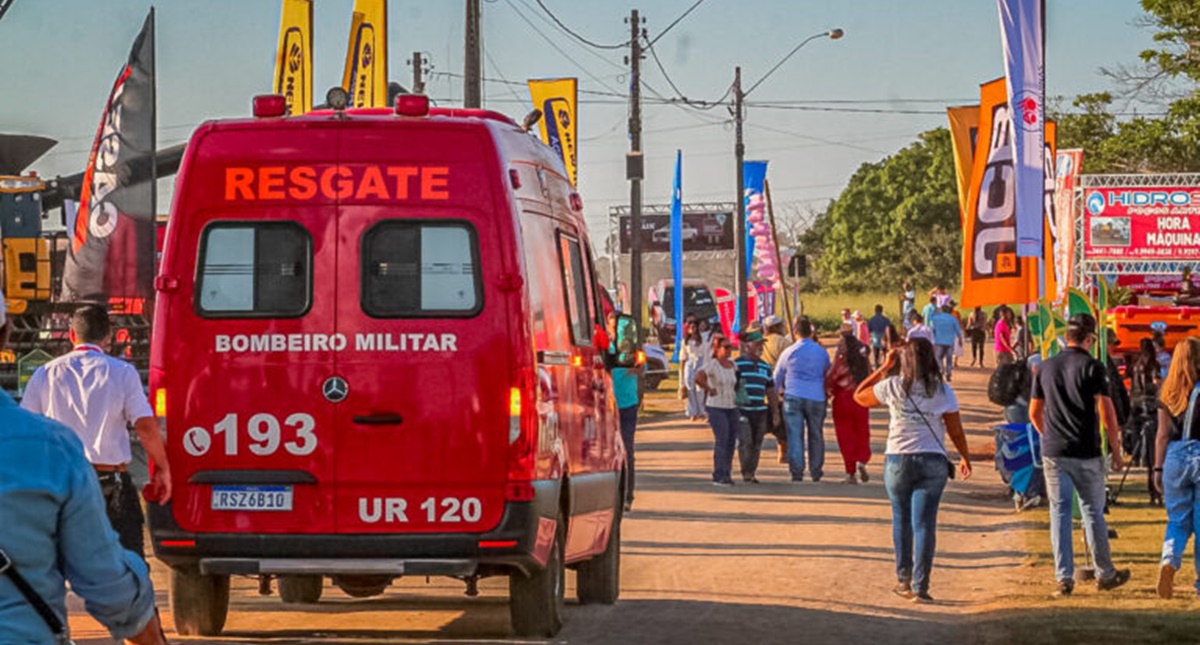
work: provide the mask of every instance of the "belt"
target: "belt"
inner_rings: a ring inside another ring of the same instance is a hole
[[[93,468],[99,473],[110,473],[127,472],[127,464],[111,465],[93,464]]]

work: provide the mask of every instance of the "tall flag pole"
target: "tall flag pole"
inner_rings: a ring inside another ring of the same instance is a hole
[[[147,300],[152,298],[155,266],[156,208],[154,13],[151,9],[112,88],[93,144],[84,176],[79,206],[63,273],[63,299],[68,302],[103,302],[114,298]]]
[[[682,150],[677,150],[671,202],[670,227],[670,245],[674,302],[676,329],[674,348],[671,360],[674,364],[679,362],[680,349],[683,343],[684,301],[682,231]]]
[[[311,0],[283,0],[282,4],[280,29],[274,76],[274,92],[285,97],[288,115],[299,116],[308,112],[313,107],[313,80],[312,5]]]
[[[1045,132],[1044,115],[1044,0],[997,0],[1004,50],[1009,108],[1015,128],[1014,134],[1017,248],[1017,257],[1042,257],[1044,253],[1043,192]]]

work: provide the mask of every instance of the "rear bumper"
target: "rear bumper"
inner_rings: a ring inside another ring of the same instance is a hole
[[[526,572],[539,568],[534,552],[540,520],[558,517],[559,482],[534,482],[535,500],[528,502],[508,502],[499,524],[490,531],[479,533],[391,534],[274,534],[252,533],[195,533],[182,530],[175,521],[171,505],[148,504],[147,517],[155,556],[172,567],[199,567],[203,573],[226,574],[327,574],[447,575],[454,576],[487,575],[515,570]]]

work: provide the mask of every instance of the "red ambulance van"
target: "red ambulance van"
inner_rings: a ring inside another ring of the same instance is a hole
[[[552,151],[504,116],[481,110],[431,109],[425,96],[401,96],[395,109],[333,110],[285,119],[281,96],[257,97],[253,119],[208,122],[195,131],[181,166],[159,275],[151,371],[151,397],[165,424],[175,492],[170,505],[150,505],[149,520],[155,554],[171,567],[171,605],[180,634],[218,635],[226,622],[230,575],[276,576],[284,602],[317,602],[327,578],[353,597],[376,595],[401,576],[450,576],[466,581],[469,596],[482,576],[509,576],[513,630],[520,635],[552,636],[561,627],[565,568],[576,569],[580,602],[612,603],[617,599],[624,457],[604,354],[608,343],[580,199]]]

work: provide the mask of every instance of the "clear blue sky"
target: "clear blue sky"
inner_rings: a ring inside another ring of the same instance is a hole
[[[911,142],[918,132],[945,124],[944,106],[977,101],[978,84],[1004,74],[995,0],[707,0],[657,44],[660,58],[678,87],[691,98],[717,99],[731,83],[734,65],[741,64],[747,87],[804,37],[838,26],[847,32],[841,41],[816,40],[804,48],[751,96],[750,101],[802,101],[826,111],[749,108],[746,131],[747,157],[769,159],[775,202],[819,205],[839,192],[859,164],[877,160]],[[17,0],[0,24],[0,132],[46,134],[61,143],[33,167],[46,176],[82,171],[110,87],[150,4],[158,8],[159,104],[160,143],[180,143],[204,119],[247,115],[252,95],[270,90],[280,10],[279,0]],[[590,51],[556,30],[532,0],[484,0],[485,76],[519,82],[531,77],[579,76],[581,90],[625,92],[624,51]],[[1136,0],[1050,0],[1048,12],[1048,94],[1069,95],[1110,88],[1097,69],[1134,61],[1139,51],[1152,45],[1149,32],[1132,24],[1142,12]],[[684,150],[684,197],[693,201],[733,201],[733,134],[723,107],[700,114],[668,105],[645,105],[646,200],[669,199],[674,149]],[[425,51],[435,67],[427,91],[444,106],[462,99],[462,79],[440,74],[462,72],[463,1],[459,0],[391,0],[389,12],[390,77],[407,85],[412,73],[406,63],[412,51]],[[620,99],[581,95],[580,183],[597,247],[607,230],[607,207],[629,199],[624,173],[626,107]],[[624,20],[636,5],[652,38],[690,5],[694,0],[542,0],[568,25],[599,43],[624,43],[629,32]],[[353,0],[316,0],[314,21],[316,95],[340,79]],[[529,109],[524,88],[488,82],[485,105],[519,118]],[[644,64],[644,78],[658,93],[674,94],[650,58]],[[574,61],[556,52],[546,38],[561,47]],[[894,110],[917,110],[932,114],[900,114]],[[878,108],[885,113],[841,111]]]

